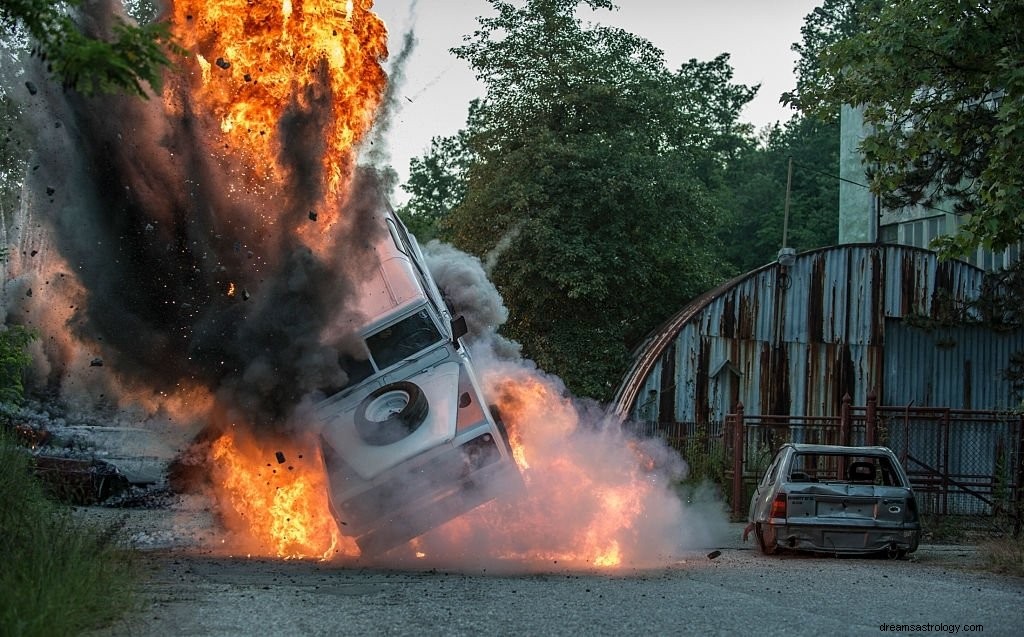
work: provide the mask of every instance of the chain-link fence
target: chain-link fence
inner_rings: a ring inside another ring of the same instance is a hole
[[[1021,483],[1024,470],[1024,437],[1021,414],[922,408],[884,408],[879,411],[878,422],[882,441],[898,455],[914,487],[920,510],[926,514],[972,516],[1016,516],[1020,510]]]

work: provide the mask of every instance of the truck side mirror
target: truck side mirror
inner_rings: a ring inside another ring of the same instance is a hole
[[[468,334],[468,327],[466,319],[463,315],[459,315],[459,316],[451,320],[452,340],[457,343],[458,339]]]

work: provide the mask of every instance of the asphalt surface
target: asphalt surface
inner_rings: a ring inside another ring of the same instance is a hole
[[[92,636],[127,635],[537,635],[732,635],[736,634],[795,635],[959,634],[969,632],[964,625],[981,626],[984,635],[1020,635],[1024,629],[1024,579],[978,572],[974,547],[924,545],[909,561],[788,555],[767,557],[740,541],[741,525],[732,525],[733,536],[724,540],[718,556],[709,560],[709,550],[679,555],[655,569],[592,573],[567,571],[554,564],[544,572],[513,574],[469,568],[459,572],[437,568],[396,570],[314,562],[232,558],[181,548],[157,548],[144,552],[149,576],[143,586],[144,606],[139,612]],[[899,630],[882,624],[903,625]]]

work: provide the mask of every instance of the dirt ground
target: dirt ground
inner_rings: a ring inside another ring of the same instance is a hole
[[[918,634],[927,625],[947,634],[982,625],[986,635],[1018,635],[1024,619],[1024,579],[983,573],[977,546],[924,545],[907,561],[789,555],[766,557],[741,540],[742,524],[733,524],[719,546],[671,557],[656,568],[598,572],[566,569],[554,564],[548,569],[517,572],[515,564],[448,569],[431,566],[290,561],[230,555],[217,547],[210,512],[186,506],[163,510],[78,509],[79,516],[99,521],[122,520],[124,533],[143,554],[142,608],[124,620],[91,636],[150,635],[473,635],[481,633],[539,635],[650,633],[734,634],[756,631],[766,635],[877,634],[883,624],[906,630],[885,629],[898,634]]]

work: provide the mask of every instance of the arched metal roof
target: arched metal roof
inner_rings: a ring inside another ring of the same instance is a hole
[[[802,252],[788,269],[773,262],[725,283],[693,300],[646,338],[636,352],[633,363],[618,390],[612,408],[623,419],[634,414],[640,394],[675,392],[671,402],[679,408],[674,420],[700,420],[707,415],[710,386],[721,369],[729,369],[742,385],[739,396],[747,406],[765,413],[828,413],[845,391],[860,403],[871,386],[881,387],[885,380],[884,351],[886,325],[902,331],[902,319],[914,315],[931,318],[937,291],[959,303],[977,298],[985,271],[961,261],[940,261],[932,250],[889,244],[847,244]],[[992,345],[985,341],[994,359],[1024,344],[1019,332]],[[927,353],[934,358],[935,344],[930,340],[917,350],[903,352],[909,362]],[[958,338],[985,339],[989,337],[959,334]],[[676,377],[660,379],[662,372]],[[900,334],[903,341],[915,341]]]

